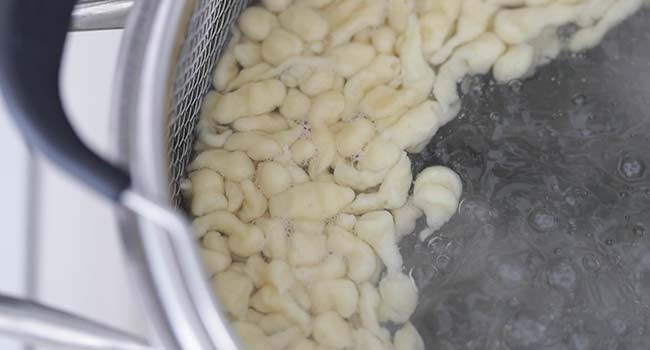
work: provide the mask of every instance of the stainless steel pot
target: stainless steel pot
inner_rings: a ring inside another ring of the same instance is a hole
[[[650,238],[645,233],[650,221],[650,174],[645,170],[650,161],[650,128],[645,119],[649,105],[650,14],[645,9],[609,35],[601,46],[583,55],[563,55],[525,83],[517,81],[498,87],[487,77],[467,78],[459,86],[464,93],[462,114],[439,132],[425,152],[412,156],[414,174],[431,163],[450,166],[462,176],[466,190],[458,215],[429,241],[421,242],[410,236],[400,243],[406,264],[420,289],[420,303],[413,319],[430,349],[646,349],[650,339]],[[202,96],[210,89],[210,70],[228,39],[228,29],[247,1],[207,0],[137,0],[130,10],[120,57],[113,104],[119,167],[94,156],[70,130],[58,97],[58,63],[74,0],[4,0],[0,5],[0,82],[17,122],[26,136],[38,149],[81,181],[114,202],[119,211],[125,252],[154,336],[147,341],[103,327],[39,305],[10,298],[0,298],[0,330],[42,340],[90,348],[236,349],[236,343],[209,287],[185,216],[179,210],[179,184],[192,151],[193,131]],[[101,12],[105,29],[120,26],[113,12]],[[76,12],[77,18],[97,12],[91,1]],[[77,29],[91,29],[97,24],[86,19],[77,21]],[[104,0],[124,12],[130,2]],[[53,320],[60,328],[50,328]]]
[[[143,0],[135,2],[130,10],[119,60],[113,111],[117,119],[121,166],[99,158],[80,141],[69,124],[59,98],[58,77],[61,54],[75,1],[17,0],[0,3],[0,73],[4,95],[15,120],[28,141],[51,160],[83,183],[115,203],[120,212],[126,253],[148,319],[156,336],[146,342],[129,335],[39,305],[10,298],[3,299],[5,322],[0,322],[4,331],[30,338],[86,348],[124,348],[128,346],[148,346],[171,349],[236,349],[237,345],[215,300],[195,246],[194,236],[185,217],[178,210],[178,183],[191,154],[193,129],[202,98],[210,85],[210,72],[227,38],[230,25],[247,2],[216,1]],[[124,1],[103,1],[100,9],[90,1],[77,8],[77,29],[90,29],[96,26],[96,17],[88,21],[88,15],[100,13],[106,21],[100,27],[109,28],[121,25],[114,10],[125,11],[132,5]],[[29,305],[29,313],[24,313],[25,305]]]

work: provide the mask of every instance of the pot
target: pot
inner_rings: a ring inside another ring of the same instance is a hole
[[[650,301],[650,242],[645,230],[650,224],[650,176],[647,171],[650,128],[646,120],[650,74],[646,61],[650,54],[650,13],[644,9],[610,33],[599,47],[582,54],[564,54],[527,80],[498,85],[487,76],[466,78],[459,86],[464,94],[461,115],[442,129],[422,153],[411,155],[414,174],[429,165],[444,164],[461,175],[465,190],[458,214],[443,229],[423,243],[413,235],[400,243],[405,262],[420,289],[420,301],[413,320],[430,349],[550,349],[606,347],[636,349],[647,348]],[[180,198],[180,185],[192,152],[193,132],[202,98],[210,88],[210,71],[227,43],[230,25],[248,2],[244,1],[204,0],[158,0],[104,1],[130,9],[120,55],[112,113],[116,124],[115,142],[120,158],[116,165],[99,158],[80,141],[68,123],[59,99],[58,74],[61,52],[75,1],[13,0],[0,3],[0,83],[15,118],[26,138],[50,159],[84,184],[114,202],[119,212],[124,249],[154,337],[144,340],[40,305],[7,297],[0,298],[2,330],[30,338],[90,348],[138,348],[237,349],[237,342],[209,286]],[[104,28],[121,25],[104,12]],[[91,29],[93,22],[79,21],[76,28]]]

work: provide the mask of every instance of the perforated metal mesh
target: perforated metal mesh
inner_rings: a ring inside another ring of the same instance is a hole
[[[179,184],[185,174],[186,168],[192,154],[192,148],[194,140],[194,129],[197,123],[202,100],[204,96],[211,88],[211,75],[214,64],[221,55],[229,39],[231,25],[249,1],[243,0],[196,0],[195,6],[189,22],[186,34],[177,63],[171,102],[169,131],[170,187],[171,193],[177,205],[181,204],[180,188]]]

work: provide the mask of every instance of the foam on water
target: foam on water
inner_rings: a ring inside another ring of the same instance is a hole
[[[650,11],[641,12],[610,33],[599,47],[580,55],[565,55],[539,71],[533,78],[500,86],[486,77],[467,77],[462,83],[463,109],[458,118],[442,129],[422,154],[412,156],[414,173],[430,165],[444,164],[460,174],[464,182],[463,198],[457,216],[426,242],[420,242],[414,234],[403,239],[401,247],[405,262],[420,290],[420,303],[413,319],[429,349],[442,350],[606,349],[647,350],[650,345],[650,244],[646,229],[650,223],[650,180],[646,168],[650,158]],[[421,221],[416,232],[425,227]]]

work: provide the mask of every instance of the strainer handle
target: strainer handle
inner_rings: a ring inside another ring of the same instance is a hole
[[[64,44],[70,23],[70,16],[77,0],[0,0],[0,87],[11,115],[26,140],[49,159],[92,189],[114,201],[119,200],[121,195],[130,185],[130,177],[126,172],[103,159],[86,146],[75,132],[67,117],[61,102],[59,84],[59,73]]]
[[[123,331],[114,329],[91,320],[38,303],[0,294],[0,334],[14,336],[20,339],[57,348],[93,349],[102,350],[108,349],[141,350],[153,350],[145,340]]]
[[[79,0],[72,14],[72,23],[69,29],[72,31],[88,31],[123,28],[126,22],[127,16],[134,4],[134,0]]]

